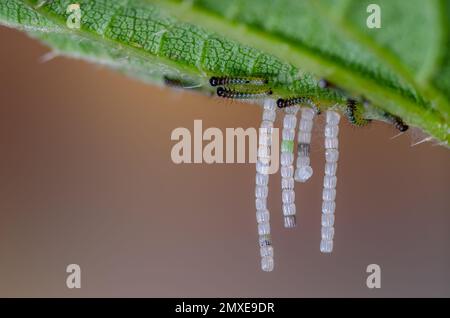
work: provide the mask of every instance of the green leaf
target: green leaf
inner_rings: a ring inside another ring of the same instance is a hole
[[[364,117],[384,120],[383,113],[388,112],[400,117],[409,124],[422,129],[445,144],[449,142],[450,84],[450,39],[447,21],[450,14],[450,0],[378,0],[382,10],[382,29],[368,29],[366,25],[368,0],[226,0],[163,0],[79,0],[82,16],[80,29],[70,29],[66,23],[68,18],[67,7],[75,1],[64,0],[42,1],[5,0],[0,3],[0,23],[27,31],[30,35],[43,41],[59,53],[107,65],[130,75],[155,83],[163,83],[166,77],[193,84],[201,91],[209,94],[213,92],[208,83],[209,77],[215,75],[263,76],[267,78],[276,97],[305,96],[313,98],[322,108],[333,107],[345,112],[345,101],[348,96],[368,98],[373,105],[364,107]],[[317,81],[323,77],[343,88],[345,92],[318,88]]]

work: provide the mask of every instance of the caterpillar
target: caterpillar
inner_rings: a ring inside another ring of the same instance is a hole
[[[304,97],[294,97],[296,98],[282,99],[281,98],[277,100],[277,106],[280,108],[285,108],[296,105],[303,104],[307,103],[309,99]]]
[[[209,81],[211,86],[215,87],[218,86],[240,85],[251,85],[260,86],[268,84],[268,80],[263,78],[259,78],[255,77],[256,78],[244,77],[232,77],[224,76],[222,77],[211,77]]]
[[[345,111],[346,116],[350,123],[356,126],[361,127],[366,125],[370,123],[372,121],[368,119],[363,118],[362,110],[361,108],[357,106],[357,101],[351,98],[347,99],[346,108],[346,113]]]
[[[281,98],[277,100],[277,106],[280,108],[285,108],[290,107],[296,105],[306,104],[313,108],[317,115],[321,114],[321,110],[320,109],[310,98],[304,97],[293,97],[295,98],[281,99]]]
[[[370,123],[372,121],[363,117],[364,110],[356,100],[352,98],[347,98],[345,111],[344,113],[351,124],[358,127],[362,127]],[[323,89],[331,89],[338,92],[343,95],[349,95],[340,87],[331,82],[323,78],[318,81],[318,86]]]
[[[384,116],[387,122],[391,123],[395,128],[401,132],[406,132],[409,128],[409,126],[403,122],[403,121],[400,117],[387,113],[385,113]]]
[[[222,87],[218,87],[217,90],[217,96],[224,98],[235,99],[257,99],[266,97],[272,95],[273,93],[271,89],[256,91],[239,91],[227,88]]]

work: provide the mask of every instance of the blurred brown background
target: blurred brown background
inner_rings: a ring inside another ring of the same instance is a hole
[[[272,178],[269,199],[273,217],[272,228],[276,256],[276,270],[268,274],[260,271],[254,208],[254,164],[216,165],[174,165],[170,158],[172,130],[177,127],[192,128],[194,119],[202,119],[204,127],[258,127],[261,111],[257,106],[223,102],[189,93],[179,93],[146,85],[105,69],[79,61],[59,58],[43,64],[38,60],[49,50],[19,32],[0,28],[0,173],[0,297],[56,296],[63,297],[100,296],[267,297],[354,296],[358,297],[403,296],[450,296],[450,151],[427,143],[411,148],[414,138],[410,134],[391,140],[396,133],[390,126],[379,124],[363,129],[356,129],[346,124],[342,126],[336,222],[335,252],[330,256],[319,253],[321,192],[323,169],[322,137],[316,137],[312,158],[315,174],[311,182],[296,188],[300,227],[290,231],[282,228],[279,174]],[[382,267],[382,289],[370,291],[366,286],[366,267],[373,262]],[[82,267],[82,289],[67,290],[65,268],[72,262]]]

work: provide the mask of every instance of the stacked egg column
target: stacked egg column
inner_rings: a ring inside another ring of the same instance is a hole
[[[284,228],[292,228],[296,226],[296,208],[295,204],[294,179],[294,148],[295,130],[297,122],[297,117],[298,107],[296,106],[285,108],[285,115],[283,121],[282,141],[281,148],[281,175],[282,197],[282,208],[284,219]]]
[[[323,185],[324,186],[323,190],[322,219],[321,240],[320,249],[322,253],[331,253],[333,249],[334,225],[334,215],[336,204],[335,205],[337,179],[336,175],[338,158],[339,157],[338,146],[338,139],[340,115],[334,111],[327,111],[326,114],[325,137],[325,157],[326,161],[325,168],[325,173]]]
[[[263,118],[259,132],[258,149],[258,154],[256,166],[256,185],[255,189],[256,203],[256,215],[259,239],[259,243],[261,260],[261,267],[263,271],[272,271],[274,267],[274,255],[270,231],[270,214],[267,206],[268,188],[269,176],[270,160],[272,140],[272,134],[274,123],[276,116],[276,101],[271,99],[266,99],[264,102]]]

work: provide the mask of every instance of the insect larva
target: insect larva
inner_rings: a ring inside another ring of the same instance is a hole
[[[292,106],[306,103],[308,100],[308,98],[304,97],[294,97],[296,98],[282,99],[281,98],[277,100],[277,106],[280,108],[286,108]]]
[[[268,84],[268,80],[263,78],[238,77],[229,77],[225,76],[223,77],[211,77],[209,83],[210,81],[210,85],[214,87],[218,86],[239,85],[251,85],[260,86]]]
[[[400,117],[387,113],[385,113],[384,118],[390,123],[398,130],[401,132],[406,132],[409,128],[409,126],[403,122],[403,121]]]
[[[394,123],[393,123],[395,128],[399,130],[401,132],[406,132],[409,128],[409,126],[404,123],[402,119],[398,117],[394,117]]]
[[[237,99],[256,99],[263,98],[269,96],[273,93],[271,89],[259,91],[239,91],[222,87],[218,87],[217,90],[217,96],[224,98]]]
[[[312,108],[313,108],[316,113],[316,114],[320,114],[321,112],[320,108],[309,98],[305,97],[293,97],[295,98],[281,99],[281,98],[277,100],[277,106],[280,108],[284,108],[296,105],[300,105],[304,104],[308,105]]]
[[[350,123],[356,126],[361,127],[366,125],[372,121],[367,119],[363,118],[362,110],[358,105],[356,100],[352,99],[348,99],[347,101],[346,116]]]

